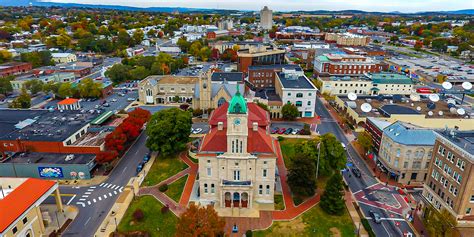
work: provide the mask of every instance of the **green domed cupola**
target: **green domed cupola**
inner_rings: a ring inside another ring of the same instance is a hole
[[[239,85],[237,85],[237,90],[235,94],[232,98],[229,104],[228,112],[230,113],[239,114],[246,114],[247,112],[247,104],[244,97],[240,94],[239,87]]]

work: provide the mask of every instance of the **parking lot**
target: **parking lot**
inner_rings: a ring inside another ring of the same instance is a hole
[[[304,123],[298,122],[272,122],[270,126],[270,130],[272,134],[287,134],[285,135],[293,134],[293,135],[300,131],[304,128]],[[287,131],[291,128],[290,132]],[[293,132],[296,130],[298,132]]]
[[[114,90],[111,95],[104,99],[97,99],[92,101],[84,99],[80,102],[80,104],[83,110],[98,110],[99,113],[108,111],[112,111],[117,112],[121,110],[126,108],[127,106],[138,98],[138,91],[129,91],[121,96],[118,94],[123,92],[120,90]],[[44,108],[56,108],[57,103],[61,100],[52,100],[45,105]]]

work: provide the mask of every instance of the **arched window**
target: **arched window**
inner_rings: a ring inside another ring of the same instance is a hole
[[[220,106],[226,102],[225,98],[221,97],[218,101],[218,108]]]
[[[410,158],[411,154],[411,150],[407,150],[406,153],[405,158]]]
[[[396,151],[396,157],[400,157],[401,153],[401,152],[400,148],[397,148]]]

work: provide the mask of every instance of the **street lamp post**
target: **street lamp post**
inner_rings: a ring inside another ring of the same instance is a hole
[[[318,146],[318,156],[317,161],[316,176],[316,181],[317,183],[318,175],[319,168],[320,152],[320,148],[321,142],[319,142],[317,148]]]
[[[117,232],[118,228],[116,217],[114,217],[115,224],[116,228],[115,227],[115,232]]]

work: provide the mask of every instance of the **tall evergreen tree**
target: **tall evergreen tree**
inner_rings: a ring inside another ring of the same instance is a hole
[[[330,178],[327,183],[326,189],[324,193],[321,198],[320,207],[327,213],[333,215],[342,215],[344,211],[345,206],[343,194],[344,194],[342,176],[339,172],[335,172]]]

